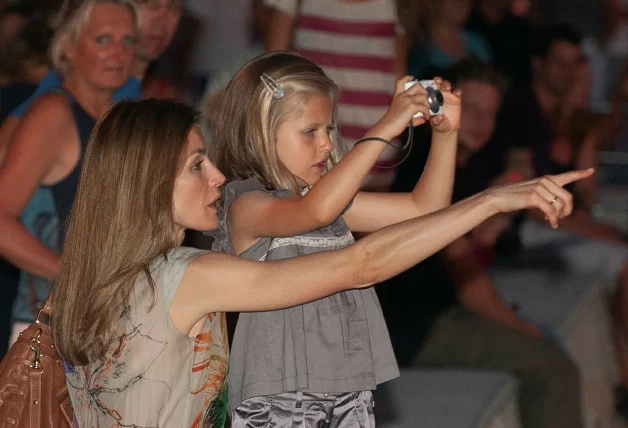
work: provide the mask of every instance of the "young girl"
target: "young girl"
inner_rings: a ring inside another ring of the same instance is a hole
[[[333,169],[341,151],[335,123],[335,85],[315,64],[295,54],[280,52],[255,58],[238,72],[226,89],[211,144],[211,154],[230,182],[226,187],[220,225],[213,248],[253,260],[276,260],[348,247],[355,242],[350,231],[369,232],[445,208],[450,204],[460,111],[460,93],[452,93],[449,83],[438,81],[445,98],[444,115],[430,118],[425,91],[419,84],[403,90],[408,77],[398,81],[393,101],[387,113],[366,135],[364,143],[356,145]],[[371,289],[339,293],[307,304],[278,311],[240,314],[234,338],[229,375],[230,400],[235,426],[264,426],[271,421],[281,426],[291,420],[305,420],[305,426],[313,426],[321,421],[333,421],[333,426],[373,426],[371,391],[380,383],[397,377],[399,373],[375,291]],[[363,179],[389,140],[399,134],[410,121],[417,125],[429,119],[433,128],[433,147],[424,175],[411,194],[356,194]],[[563,207],[563,193],[551,181],[552,190],[543,194],[544,202]],[[437,239],[438,231],[427,231],[430,240]],[[412,119],[417,112],[423,113],[424,118]],[[248,97],[247,103],[242,102],[243,93]]]

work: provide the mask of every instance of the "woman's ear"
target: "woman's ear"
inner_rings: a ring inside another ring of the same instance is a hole
[[[75,58],[76,54],[75,52],[76,50],[76,42],[71,40],[71,38],[67,35],[63,38],[62,44],[63,48],[62,52],[65,59],[71,61]]]

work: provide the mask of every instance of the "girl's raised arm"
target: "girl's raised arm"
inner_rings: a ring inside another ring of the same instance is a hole
[[[435,116],[430,120],[432,127],[432,139],[430,152],[423,173],[412,192],[404,193],[375,193],[359,192],[356,197],[351,208],[344,217],[351,231],[366,232],[371,232],[392,224],[430,213],[445,208],[451,204],[455,172],[458,140],[458,131],[460,127],[461,91],[452,92],[448,82],[444,82],[441,86],[445,99],[443,115]]]
[[[229,211],[230,234],[235,242],[242,239],[248,243],[263,237],[282,237],[299,235],[328,225],[337,219],[352,201],[366,176],[385,147],[388,141],[400,134],[410,121],[416,126],[425,122],[429,117],[429,107],[427,99],[427,91],[420,85],[414,85],[406,91],[405,84],[413,79],[409,75],[397,82],[395,94],[391,106],[385,115],[364,137],[367,141],[354,147],[337,165],[332,168],[303,196],[280,198],[261,193],[251,192],[239,197],[232,205]],[[326,128],[318,130],[325,135],[316,137],[321,145],[321,157],[330,143]],[[418,112],[423,113],[424,118],[412,118]],[[371,137],[379,138],[374,140],[367,140]]]

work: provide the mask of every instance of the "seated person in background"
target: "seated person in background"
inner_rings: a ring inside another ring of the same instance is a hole
[[[516,180],[538,175],[555,173],[572,165],[585,166],[595,166],[595,156],[598,137],[593,117],[587,110],[588,67],[584,65],[578,35],[566,26],[552,26],[542,32],[533,49],[532,58],[533,75],[531,84],[514,91],[506,99],[498,120],[495,135],[485,150],[492,155],[492,161],[485,172],[484,185],[488,186],[499,178],[512,181],[514,171]],[[607,270],[618,274],[628,254],[624,248],[626,242],[619,232],[608,226],[594,223],[590,218],[589,212],[595,200],[595,179],[573,187],[580,213],[561,223],[561,228],[595,240],[600,240],[621,244],[614,252],[617,256],[613,263],[616,267]],[[534,231],[538,223],[532,218],[526,218],[521,229],[531,233],[524,233],[523,240]],[[524,166],[529,156],[532,165]],[[562,231],[555,231],[552,236],[558,236]],[[510,175],[502,173],[509,170]]]
[[[487,369],[512,373],[520,382],[519,404],[523,428],[570,428],[583,427],[578,370],[557,344],[543,335],[537,326],[518,317],[514,310],[501,300],[493,284],[474,254],[474,238],[469,234],[455,241],[438,254],[392,279],[394,286],[377,287],[397,357],[401,364],[416,366]],[[501,78],[491,68],[469,59],[459,64],[451,75],[452,83],[463,90],[461,121],[453,202],[460,200],[484,188],[482,171],[489,158],[480,151],[493,134],[497,112],[502,98],[503,86]],[[422,135],[417,135],[411,157],[403,164],[393,188],[396,192],[410,190],[422,172],[427,145]],[[510,223],[509,217],[497,216],[492,220],[501,228]]]
[[[587,125],[579,113],[588,104],[589,69],[583,58],[579,37],[569,26],[557,25],[548,27],[539,33],[532,47],[532,79],[530,85],[519,88],[506,98],[498,119],[494,136],[485,149],[491,158],[483,172],[485,185],[523,179],[527,177],[554,173],[569,164],[594,165],[596,148],[594,128],[584,131],[576,129]],[[618,411],[628,417],[628,348],[628,244],[621,234],[611,227],[594,223],[587,211],[561,222],[560,230],[542,226],[543,219],[530,212],[515,216],[512,225],[501,235],[492,230],[492,237],[500,236],[501,242],[507,235],[509,244],[517,249],[516,256],[519,263],[524,262],[529,266],[554,269],[569,275],[595,275],[611,284],[617,284],[611,291],[612,313],[621,384],[617,396]],[[585,211],[596,197],[590,183],[584,186],[573,186],[577,202]],[[528,166],[520,167],[529,161]]]
[[[532,149],[534,171],[542,173],[547,172],[551,144],[557,133],[559,126],[562,127],[575,109],[585,107],[587,94],[588,82],[587,66],[583,59],[579,35],[567,26],[554,26],[546,28],[537,35],[531,49],[531,61],[532,77],[529,84],[516,88],[506,96],[498,119],[494,137],[486,149],[494,153],[499,162],[490,166],[490,174],[493,178],[503,172],[509,149],[514,147]]]

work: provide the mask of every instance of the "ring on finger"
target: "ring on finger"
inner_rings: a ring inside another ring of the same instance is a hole
[[[552,205],[558,200],[558,196],[554,196],[554,197],[549,203]]]

